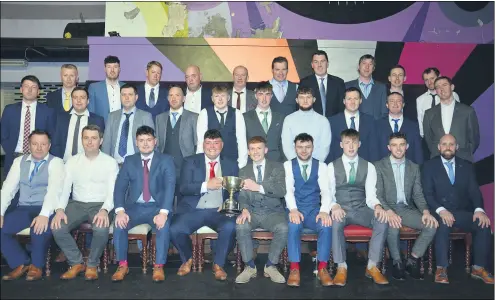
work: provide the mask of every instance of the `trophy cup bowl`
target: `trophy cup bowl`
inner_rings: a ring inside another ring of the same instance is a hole
[[[239,207],[239,203],[235,200],[234,200],[233,196],[235,192],[240,191],[243,185],[243,181],[241,178],[233,176],[224,176],[222,185],[224,189],[228,191],[230,196],[223,204],[220,213],[224,214],[229,217],[233,217],[239,215],[241,212]]]

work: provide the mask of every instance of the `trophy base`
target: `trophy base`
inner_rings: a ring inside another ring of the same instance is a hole
[[[241,214],[241,210],[237,209],[223,209],[219,212],[222,214],[226,215],[228,217],[233,217],[237,216]]]

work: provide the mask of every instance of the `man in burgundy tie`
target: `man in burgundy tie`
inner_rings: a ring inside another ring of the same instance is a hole
[[[122,281],[129,270],[127,262],[128,238],[128,231],[139,224],[149,224],[156,235],[156,262],[153,269],[153,281],[160,282],[165,278],[163,267],[166,262],[170,239],[169,237],[170,217],[172,213],[175,184],[176,179],[174,162],[172,156],[154,150],[157,142],[154,130],[148,126],[141,126],[136,133],[136,144],[140,152],[126,157],[116,180],[114,194],[114,204],[116,216],[113,235],[117,258],[120,266],[112,277],[112,281]]]

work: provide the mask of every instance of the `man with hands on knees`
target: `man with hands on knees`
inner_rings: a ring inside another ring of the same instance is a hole
[[[122,281],[129,272],[127,261],[128,243],[128,231],[139,224],[149,224],[156,232],[156,260],[153,270],[153,282],[163,282],[165,278],[163,267],[166,262],[170,240],[169,228],[170,224],[170,216],[172,212],[176,178],[174,162],[172,156],[155,151],[157,141],[153,128],[145,125],[138,128],[136,132],[136,142],[139,152],[126,157],[122,167],[119,172],[115,185],[114,198],[116,216],[113,235],[119,267],[112,277],[112,281]]]

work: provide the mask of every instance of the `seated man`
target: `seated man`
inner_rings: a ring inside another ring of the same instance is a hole
[[[418,165],[406,158],[406,152],[409,146],[404,133],[398,132],[390,134],[388,149],[392,154],[375,163],[377,178],[377,197],[388,215],[389,227],[387,240],[394,267],[392,275],[396,280],[404,280],[404,266],[401,259],[399,247],[400,235],[400,227],[405,226],[422,231],[414,243],[411,255],[406,264],[406,270],[413,279],[423,279],[420,269],[420,261],[434,237],[439,223],[430,213],[422,191],[420,170]]]
[[[1,280],[16,280],[27,272],[26,280],[31,281],[40,279],[42,275],[42,269],[45,265],[46,257],[52,234],[49,225],[49,220],[53,212],[54,203],[60,196],[65,175],[63,160],[50,154],[49,150],[51,145],[49,134],[45,131],[35,130],[29,135],[29,145],[30,153],[16,158],[11,167],[1,189],[0,225],[1,231],[1,251],[9,266],[13,270],[7,275],[3,276]],[[16,239],[16,233],[30,227],[31,253],[30,258]],[[12,211],[4,214],[19,190],[19,201]]]
[[[239,171],[239,177],[244,179],[243,189],[240,193],[238,200],[243,213],[237,217],[236,231],[238,243],[246,269],[236,278],[236,283],[246,283],[257,275],[257,271],[253,256],[253,244],[251,230],[262,228],[274,233],[264,271],[265,277],[269,277],[275,283],[285,283],[285,278],[277,269],[276,265],[283,250],[287,244],[288,229],[284,198],[286,193],[285,182],[285,171],[282,163],[265,159],[268,150],[265,139],[260,136],[254,136],[248,140],[249,154],[252,161]]]
[[[65,254],[71,267],[60,279],[73,279],[80,273],[85,271],[85,280],[98,280],[97,266],[100,262],[100,258],[107,244],[110,224],[109,213],[114,207],[113,197],[115,181],[119,170],[116,160],[98,149],[102,143],[103,133],[102,129],[96,125],[87,125],[82,130],[82,141],[84,152],[70,157],[65,165],[66,173],[63,192],[58,203],[54,206],[56,213],[51,223],[51,227],[55,241]],[[92,229],[94,234],[90,237],[92,247],[88,257],[87,266],[83,261],[83,257],[70,232],[88,220],[92,220]],[[72,190],[72,201],[68,200]]]
[[[327,265],[330,255],[332,235],[332,221],[329,214],[332,207],[328,182],[327,169],[325,164],[312,157],[313,153],[313,137],[306,133],[300,133],[294,138],[295,150],[297,157],[284,163],[284,167],[286,176],[286,184],[287,192],[285,196],[286,204],[289,211],[288,254],[288,258],[290,262],[290,274],[287,283],[290,286],[300,286],[300,277],[299,264],[301,257],[301,243],[300,236],[303,229],[307,228],[317,232],[318,236],[317,246],[318,272],[318,278],[323,286],[328,286],[333,284],[332,279],[327,269]]]
[[[483,280],[487,284],[494,284],[493,275],[488,272],[486,268],[489,264],[490,246],[492,237],[490,226],[490,220],[483,209],[483,199],[476,178],[476,174],[473,164],[455,155],[459,146],[454,136],[447,134],[440,139],[438,146],[440,155],[424,163],[422,173],[422,181],[425,197],[430,209],[435,211],[439,224],[435,239],[435,252],[437,269],[435,275],[435,283],[449,284],[447,273],[449,241],[449,236],[453,228],[459,228],[466,232],[471,232],[473,236],[474,264],[471,271],[471,277]]]
[[[148,224],[156,231],[156,261],[154,266],[152,278],[154,282],[164,281],[163,265],[166,263],[170,240],[169,233],[170,220],[169,216],[172,212],[175,184],[176,179],[174,162],[172,156],[154,150],[157,142],[153,128],[146,126],[140,126],[136,132],[136,142],[139,152],[126,157],[117,177],[114,193],[114,203],[116,215],[113,235],[115,250],[120,266],[112,277],[112,281],[122,281],[129,271],[127,262],[128,242],[128,231],[139,224]]]
[[[376,171],[374,165],[358,156],[359,140],[359,133],[353,129],[347,129],[341,132],[341,145],[344,155],[328,165],[328,174],[333,201],[338,203],[332,210],[333,228],[333,254],[334,260],[338,265],[337,273],[334,279],[334,285],[345,286],[347,279],[346,248],[346,240],[344,234],[345,226],[354,224],[374,229],[369,245],[368,263],[365,274],[368,278],[372,278],[376,284],[388,284],[388,280],[382,275],[376,265],[381,259],[388,228],[387,215],[376,195]]]
[[[186,157],[182,165],[180,181],[180,190],[182,197],[178,202],[176,215],[170,228],[172,243],[178,249],[182,263],[177,274],[183,276],[190,273],[192,265],[192,248],[190,235],[203,226],[207,226],[218,232],[213,268],[215,279],[223,281],[227,279],[227,275],[223,268],[227,258],[227,254],[231,251],[234,245],[235,227],[235,219],[219,213],[223,201],[227,196],[222,193],[222,176],[238,176],[239,171],[237,161],[220,156],[223,146],[222,136],[219,130],[213,129],[205,132],[203,139],[203,153]]]

